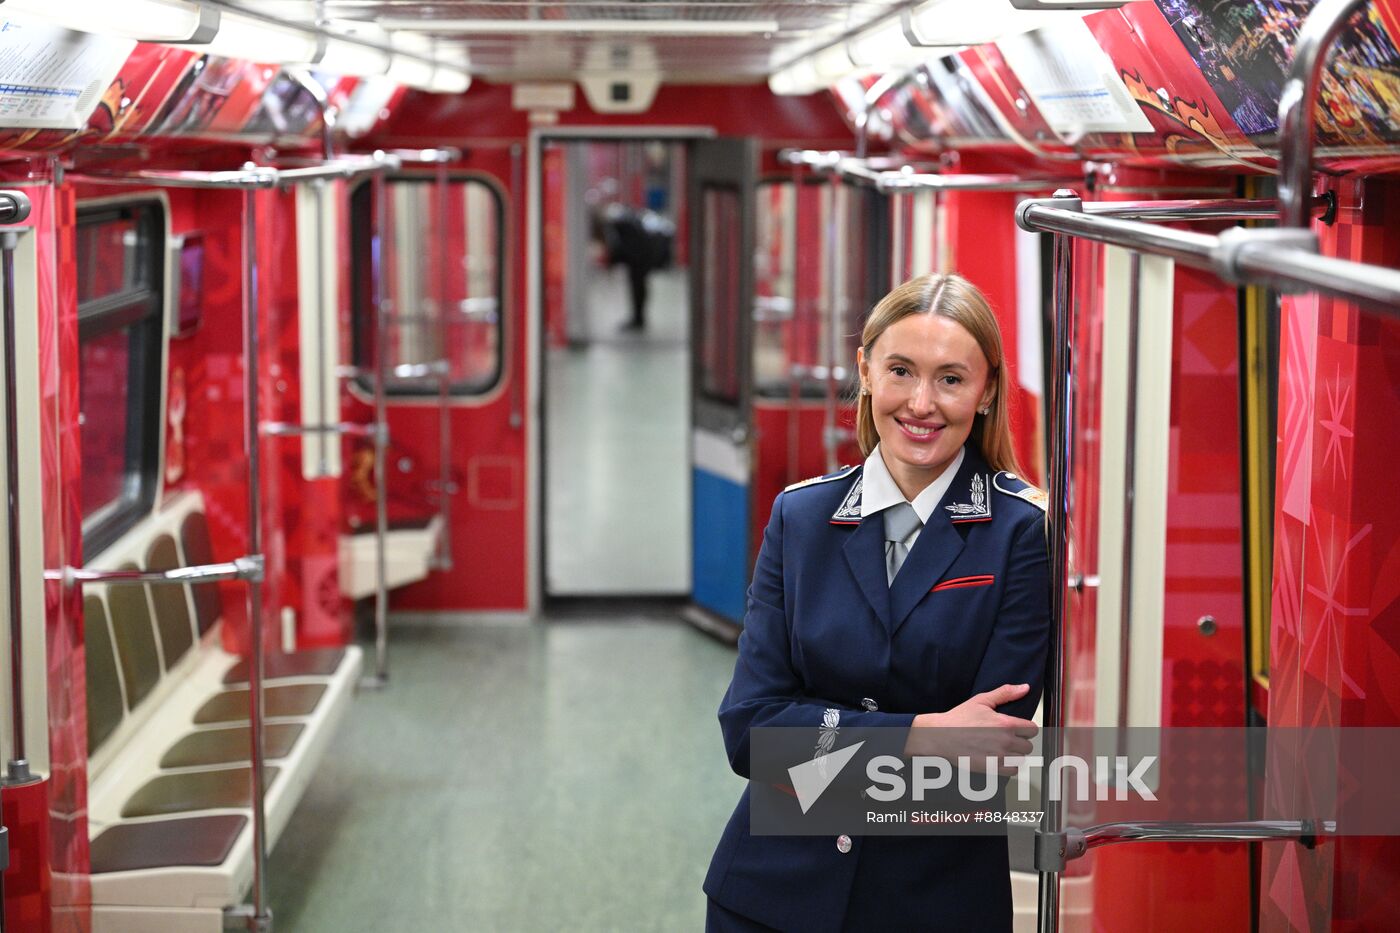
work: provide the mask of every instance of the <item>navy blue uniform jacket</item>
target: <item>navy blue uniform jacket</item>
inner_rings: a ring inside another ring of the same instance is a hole
[[[733,679],[718,713],[733,770],[748,778],[750,727],[803,726],[817,730],[834,710],[840,726],[908,728],[918,713],[946,711],[977,694],[1005,684],[1030,683],[1029,694],[999,711],[1030,719],[1041,693],[1049,629],[1049,591],[1043,495],[1009,473],[992,471],[970,442],[959,472],[920,534],[892,586],[886,580],[882,514],[860,519],[861,466],[788,488],[776,498],[754,571]],[[791,931],[890,930],[1010,931],[1011,897],[1006,841],[1003,837],[857,836],[846,854],[827,836],[754,836],[749,833],[750,791],[746,788],[713,856],[703,890],[721,906],[772,927]]]

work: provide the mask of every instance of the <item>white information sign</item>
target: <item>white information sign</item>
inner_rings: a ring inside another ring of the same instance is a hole
[[[0,126],[43,129],[82,129],[136,44],[131,40],[77,32],[28,19],[0,16]]]
[[[1127,90],[1111,60],[1099,45],[1082,19],[1074,18],[1065,22],[999,41],[998,48],[1053,129],[1073,139],[1090,132],[1151,132],[1151,123]]]

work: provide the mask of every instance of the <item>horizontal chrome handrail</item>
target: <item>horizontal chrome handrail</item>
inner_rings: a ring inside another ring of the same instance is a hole
[[[302,424],[290,422],[267,422],[262,425],[262,435],[274,437],[286,437],[312,435],[339,435],[375,438],[382,426],[373,422],[367,423],[343,422],[328,424]]]
[[[843,160],[856,159],[852,153],[836,150],[784,149],[779,151],[777,158],[780,163],[798,166],[806,166],[821,169],[833,169]],[[868,168],[875,171],[898,170],[909,168],[916,170],[932,170],[938,167],[934,164],[912,163],[903,158],[887,156],[867,156],[862,162]]]
[[[437,360],[423,363],[410,363],[398,364],[390,369],[390,376],[402,380],[416,380],[442,376],[450,372],[450,363],[446,360]],[[365,379],[373,381],[377,378],[377,372],[372,368],[349,366],[339,366],[336,371],[339,378],[346,379]]]
[[[1284,207],[1278,199],[1179,199],[1156,201],[1108,201],[1081,203],[1083,213],[1127,220],[1138,220],[1156,222],[1259,219],[1277,219]],[[1314,216],[1324,216],[1333,208],[1333,200],[1320,196],[1313,199],[1311,208]]]
[[[1039,871],[1062,871],[1067,863],[1085,855],[1089,850],[1114,843],[1146,841],[1197,842],[1235,841],[1296,841],[1311,846],[1318,836],[1336,833],[1336,822],[1329,820],[1260,820],[1256,821],[1210,822],[1142,821],[1104,823],[1084,828],[1068,828],[1060,833],[1036,832],[1035,863]]]
[[[92,582],[109,585],[139,585],[150,584],[161,585],[192,584],[230,580],[263,581],[265,572],[265,559],[261,554],[236,558],[229,562],[183,567],[162,571],[121,570],[69,567],[46,570],[44,576],[46,580],[61,581],[67,588]]]
[[[885,193],[914,190],[959,191],[991,191],[1022,192],[1052,190],[1066,185],[1083,184],[1083,177],[1029,177],[1012,174],[974,174],[940,173],[917,171],[913,165],[895,163],[889,159],[858,158],[834,151],[789,149],[779,152],[779,160],[794,165],[804,165],[873,184],[879,190]]]
[[[915,189],[931,189],[943,191],[961,191],[965,190],[1015,192],[1050,190],[1069,184],[1079,183],[1083,179],[1060,177],[1028,177],[1009,174],[936,174],[905,172],[884,172],[879,174],[878,187],[884,192]]]
[[[1360,302],[1389,315],[1400,316],[1400,271],[1316,254],[1316,236],[1309,230],[1294,229],[1248,230],[1233,227],[1218,236],[1108,216],[1103,211],[1086,210],[1078,198],[1064,197],[1048,199],[1027,199],[1016,210],[1017,225],[1029,231],[1059,233],[1162,256],[1213,272],[1229,282],[1267,284],[1283,290],[1312,290]]]
[[[365,156],[341,155],[330,161],[276,168],[279,184],[321,179],[351,178],[376,171],[393,170],[400,168],[402,164],[400,158],[381,151]]]
[[[444,164],[456,161],[462,158],[464,152],[456,147],[437,147],[425,149],[396,149],[388,150],[386,154],[398,158],[402,164]]]
[[[117,173],[75,171],[65,175],[69,180],[104,185],[134,185],[179,188],[254,189],[266,189],[276,187],[279,171],[270,167],[250,165],[238,170],[206,171],[155,170],[146,169]]]
[[[1212,268],[1212,258],[1218,239],[1215,235],[1158,226],[1145,222],[1098,215],[1081,209],[1081,203],[1072,198],[1029,199],[1017,206],[1016,217],[1018,226],[1028,231],[1059,233],[1165,256],[1207,269]]]
[[[395,365],[390,372],[395,378],[410,380],[441,376],[450,373],[450,363],[444,359],[418,363],[406,363]]]
[[[328,179],[346,179],[371,172],[396,170],[401,164],[400,157],[381,151],[368,155],[349,155],[287,168],[250,164],[236,170],[196,171],[145,169],[117,172],[74,171],[68,174],[68,179],[92,184],[166,187],[176,188],[265,189],[301,182]]]

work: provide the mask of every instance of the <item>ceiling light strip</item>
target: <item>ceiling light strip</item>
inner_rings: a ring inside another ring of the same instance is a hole
[[[650,36],[736,36],[778,34],[781,28],[777,20],[712,21],[708,20],[542,19],[537,20],[511,19],[457,19],[381,18],[378,24],[387,29],[401,31],[424,31],[438,34],[503,35],[511,36],[549,34],[643,35]]]

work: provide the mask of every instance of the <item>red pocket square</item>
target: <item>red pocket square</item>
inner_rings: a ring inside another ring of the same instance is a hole
[[[994,574],[982,574],[955,578],[943,581],[933,586],[931,592],[952,589],[993,585],[995,578]]]

